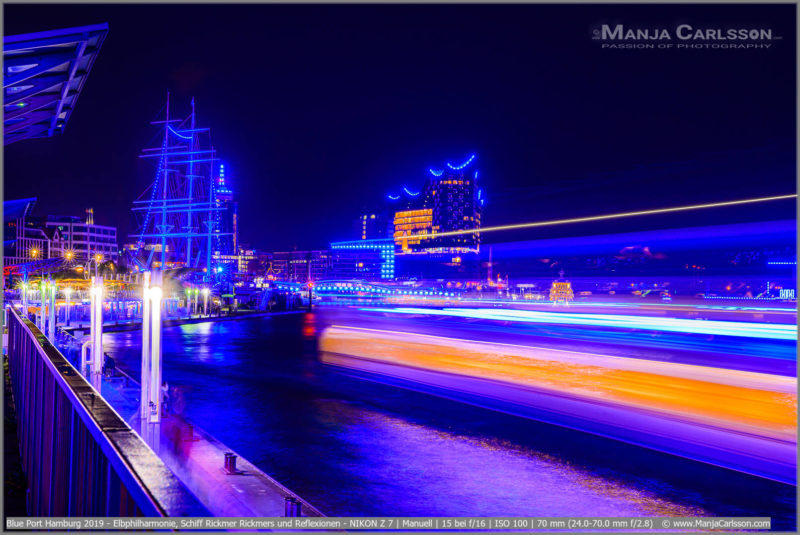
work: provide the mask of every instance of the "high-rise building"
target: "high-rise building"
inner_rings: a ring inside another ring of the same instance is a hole
[[[448,163],[441,169],[429,169],[427,180],[422,190],[416,192],[407,186],[402,187],[402,192],[387,195],[393,215],[393,235],[398,253],[404,254],[421,252],[455,254],[478,252],[480,243],[482,192],[478,185],[478,172],[474,164],[476,156],[472,155],[461,164]],[[437,234],[459,232],[438,238]]]
[[[426,188],[426,197],[432,210],[432,235],[451,232],[473,230],[474,232],[438,237],[428,240],[427,249],[431,252],[458,253],[479,252],[480,241],[482,192],[478,185],[478,171],[473,164],[477,156],[473,154],[463,163],[456,165],[449,163],[441,170],[429,169],[430,176]]]
[[[226,168],[225,163],[219,163],[215,169],[216,204],[221,210],[217,211],[218,223],[216,226],[216,232],[222,235],[217,240],[216,247],[221,255],[233,255],[237,254],[239,250],[238,221],[238,203],[234,199],[233,193],[225,179],[230,179],[230,171]]]

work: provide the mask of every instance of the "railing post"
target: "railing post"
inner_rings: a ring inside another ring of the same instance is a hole
[[[151,320],[150,305],[150,271],[143,274],[142,316],[142,337],[141,384],[140,407],[140,415],[142,422],[147,422],[149,417],[150,385],[150,351],[151,347],[150,334]]]

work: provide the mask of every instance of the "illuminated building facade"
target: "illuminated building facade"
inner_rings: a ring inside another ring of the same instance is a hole
[[[574,299],[574,295],[571,283],[569,281],[559,280],[552,283],[549,296],[551,302],[555,304],[568,304]]]
[[[393,239],[381,239],[379,240],[361,240],[331,243],[332,269],[332,278],[337,279],[376,281],[395,279],[395,245]]]
[[[116,227],[100,225],[95,224],[93,209],[89,208],[86,212],[86,217],[82,219],[76,216],[50,216],[42,223],[45,227],[58,229],[62,237],[62,242],[58,254],[62,256],[68,251],[72,253],[76,261],[86,260],[99,253],[106,260],[111,260],[116,262],[118,258],[118,252],[117,231]]]
[[[432,210],[432,234],[469,230],[475,230],[473,233],[450,236],[436,237],[428,241],[427,248],[430,252],[455,253],[478,253],[480,244],[481,208],[483,203],[482,192],[478,185],[478,172],[474,164],[476,157],[474,154],[461,164],[446,163],[442,170],[429,169],[430,176],[425,189],[425,197]]]
[[[230,172],[225,163],[220,163],[215,167],[216,195],[216,204],[219,210],[217,213],[218,221],[215,231],[220,237],[217,238],[217,249],[221,255],[235,255],[239,249],[238,228],[239,224],[238,217],[238,203],[234,199],[233,193],[225,179],[230,179]],[[226,171],[229,172],[226,178]]]
[[[247,274],[250,270],[250,265],[257,257],[255,250],[250,250],[240,249],[238,254],[230,254],[214,253],[213,259],[218,269],[221,268],[225,271],[232,274]]]
[[[478,171],[475,167],[476,155],[472,154],[464,162],[457,164],[447,162],[442,169],[429,168],[427,181],[421,191],[415,191],[405,185],[400,192],[387,195],[393,214],[393,236],[398,254],[420,253],[465,254],[478,253],[480,245],[481,214],[484,201],[478,182]],[[474,230],[474,232],[448,236],[437,237],[437,234]]]
[[[267,270],[267,276],[273,280],[277,280],[302,283],[329,278],[331,270],[331,253],[326,250],[309,250],[304,251],[274,252]]]
[[[426,238],[432,234],[433,212],[431,208],[423,208],[415,210],[405,210],[396,212],[394,216],[394,232],[393,236],[397,252],[402,253],[421,252],[427,249],[430,240]]]

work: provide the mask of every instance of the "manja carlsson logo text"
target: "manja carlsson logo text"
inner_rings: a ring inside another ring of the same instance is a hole
[[[682,41],[769,41],[780,38],[774,36],[771,28],[696,28],[689,24],[679,24],[674,29],[664,28],[629,28],[622,24],[610,25],[604,24],[598,29],[594,29],[592,33],[594,40],[611,41],[659,41],[676,39]]]

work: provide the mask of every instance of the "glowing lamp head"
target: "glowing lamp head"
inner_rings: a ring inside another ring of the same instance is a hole
[[[67,287],[63,289],[64,293],[68,298],[70,296],[72,292],[72,288],[71,287]]]
[[[40,253],[39,249],[34,247],[30,251],[32,258],[38,258],[40,254]]]
[[[70,250],[66,250],[68,251],[65,251],[64,256],[65,260],[70,261],[72,261],[74,258],[74,252]]]
[[[100,262],[103,260],[103,255],[99,253],[98,253],[94,255],[94,258],[95,262],[99,263]]]
[[[163,293],[161,287],[153,287],[149,288],[149,296],[152,302],[158,302],[161,300]]]
[[[208,296],[210,292],[208,288],[203,288],[202,290],[202,294],[207,297]]]

